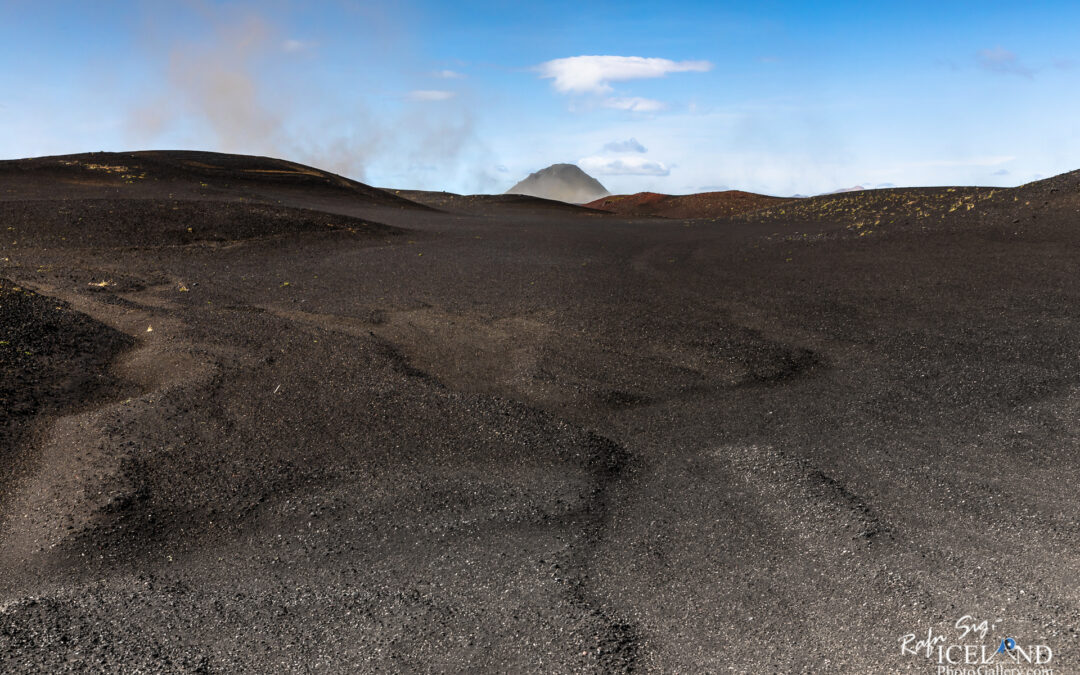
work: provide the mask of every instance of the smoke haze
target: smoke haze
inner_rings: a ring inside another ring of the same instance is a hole
[[[343,92],[318,87],[319,45],[288,35],[256,11],[227,11],[199,4],[195,9],[207,32],[200,36],[149,41],[145,47],[156,87],[133,106],[127,118],[127,135],[138,147],[151,147],[180,136],[188,147],[246,154],[270,155],[317,166],[362,181],[375,163],[383,173],[409,175],[422,188],[426,173],[435,184],[442,184],[447,174],[460,175],[465,154],[486,154],[475,133],[473,119],[465,97],[453,95],[440,98],[411,96],[403,74],[401,92],[375,91],[368,95],[361,93],[372,85],[363,80],[364,63],[355,63],[357,91]],[[490,185],[495,180],[482,171],[471,177],[478,187]],[[396,60],[384,50],[392,43],[383,38],[380,46],[384,49],[382,66]],[[366,103],[370,98],[382,108],[379,115]]]

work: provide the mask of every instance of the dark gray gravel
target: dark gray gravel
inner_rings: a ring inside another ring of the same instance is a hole
[[[471,198],[465,210],[435,211],[327,174],[273,160],[194,154],[74,156],[0,165],[0,372],[4,374],[0,482],[0,672],[687,672],[936,672],[936,661],[901,653],[900,637],[932,630],[956,641],[955,621],[967,615],[996,624],[983,639],[1052,646],[1054,673],[1080,672],[1076,632],[1080,606],[1080,176],[1072,174],[1012,190],[960,189],[883,190],[804,200],[725,220],[625,219],[551,205]]]

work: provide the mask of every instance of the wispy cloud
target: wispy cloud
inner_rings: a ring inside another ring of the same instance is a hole
[[[936,68],[957,72],[961,70],[961,66],[953,59],[939,57],[934,59],[933,63]]]
[[[445,69],[430,73],[434,77],[442,79],[462,79],[466,77],[464,74],[453,70]]]
[[[638,156],[616,157],[591,156],[578,160],[578,166],[588,173],[595,175],[627,175],[650,176],[666,176],[670,174],[670,169],[662,163]]]
[[[446,101],[455,97],[457,92],[442,90],[413,90],[408,94],[408,98],[413,101],[424,102]]]
[[[542,79],[552,79],[554,88],[561,93],[588,93],[605,94],[613,91],[610,83],[630,80],[662,77],[670,73],[685,72],[703,72],[712,69],[712,64],[707,61],[676,61],[660,58],[649,58],[633,56],[585,55],[547,61],[535,67]]]
[[[647,149],[639,142],[634,137],[623,141],[613,141],[608,143],[603,146],[604,151],[616,153],[646,153]]]
[[[1008,75],[1015,75],[1031,79],[1034,75],[1034,70],[1022,63],[1016,54],[999,46],[990,49],[979,50],[976,55],[976,60],[979,67],[989,72]]]
[[[307,51],[315,47],[315,43],[294,39],[286,39],[281,44],[281,49],[287,53],[299,53]]]
[[[906,170],[917,169],[958,168],[990,168],[999,167],[1016,159],[1016,156],[978,156],[961,159],[945,159],[910,162],[903,163],[889,169],[890,172],[894,173]]]
[[[904,166],[917,167],[992,167],[1002,165],[1017,158],[1014,156],[984,156],[980,157],[973,157],[965,159],[949,160],[937,160],[907,164]]]
[[[603,103],[604,107],[633,112],[656,112],[666,108],[667,104],[661,101],[639,97],[612,97],[604,100]]]

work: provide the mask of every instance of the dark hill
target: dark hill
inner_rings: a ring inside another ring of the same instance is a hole
[[[507,194],[495,195],[487,194],[465,195],[439,191],[409,190],[388,190],[387,191],[411,201],[445,211],[470,213],[478,215],[494,211],[503,212],[518,212],[564,214],[586,214],[597,215],[595,209],[561,201],[519,194]]]
[[[278,202],[291,196],[306,200],[330,197],[361,202],[365,204],[409,208],[425,208],[384,191],[333,173],[289,161],[265,157],[194,151],[141,151],[120,153],[104,152],[0,161],[0,198],[49,199],[85,197],[211,199],[260,199]]]
[[[99,247],[181,245],[199,242],[222,243],[291,234],[339,232],[367,237],[391,235],[401,230],[379,224],[367,216],[391,210],[430,211],[427,207],[341,176],[284,160],[217,153],[182,151],[147,151],[126,153],[95,153],[0,161],[0,217],[4,222],[7,249],[59,245]]]

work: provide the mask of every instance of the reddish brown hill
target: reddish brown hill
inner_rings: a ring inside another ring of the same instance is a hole
[[[648,192],[644,192],[630,195],[613,195],[596,200],[585,205],[591,208],[605,210],[624,215],[656,216],[671,218],[693,218],[726,217],[770,207],[790,199],[769,196],[735,190],[710,192],[685,195],[670,195]]]

